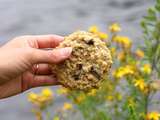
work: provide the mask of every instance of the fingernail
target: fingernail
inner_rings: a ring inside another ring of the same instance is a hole
[[[61,48],[60,51],[61,56],[65,57],[69,57],[71,55],[72,49],[71,47],[67,47],[65,48]]]

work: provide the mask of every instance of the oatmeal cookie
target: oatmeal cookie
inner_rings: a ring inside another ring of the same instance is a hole
[[[106,76],[112,64],[112,60],[111,55],[109,50],[106,46],[106,44],[95,35],[94,34],[83,31],[78,31],[66,37],[65,37],[64,41],[56,48],[71,47],[73,48],[70,58],[61,63],[52,65],[53,72],[56,74],[62,84],[67,87],[71,89],[81,90],[85,91],[89,90],[93,88],[98,88],[99,84],[102,80],[106,79]]]

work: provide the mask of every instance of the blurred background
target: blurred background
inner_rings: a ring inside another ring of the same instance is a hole
[[[53,34],[66,35],[79,29],[83,30],[87,30],[88,27],[92,25],[98,25],[104,31],[106,31],[108,25],[114,22],[120,23],[123,30],[122,34],[128,36],[133,40],[136,45],[144,42],[143,41],[141,35],[141,29],[139,25],[141,18],[145,15],[146,9],[154,4],[154,0],[93,0],[35,0],[0,0],[0,45],[4,44],[8,41],[17,36],[24,35],[33,34],[31,35],[40,34]],[[23,94],[6,99],[0,101],[0,120],[34,120],[34,117],[30,111],[31,105],[27,101],[27,95],[28,91]],[[57,105],[64,99],[57,95],[56,101]],[[37,91],[41,88],[35,88],[37,89],[32,89],[32,91]],[[53,89],[57,89],[54,86]]]

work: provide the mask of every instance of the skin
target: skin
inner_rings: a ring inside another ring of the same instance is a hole
[[[68,47],[66,48],[56,49],[50,50],[52,49],[45,49],[48,48],[54,48],[59,45],[59,43],[63,41],[63,37],[56,35],[40,35],[38,36],[24,36],[18,37],[12,40],[0,48],[0,61],[1,59],[0,66],[0,99],[15,95],[23,92],[31,88],[36,87],[50,85],[58,85],[59,83],[56,77],[56,75],[51,74],[51,69],[48,64],[56,64],[68,58],[72,52],[72,48]]]

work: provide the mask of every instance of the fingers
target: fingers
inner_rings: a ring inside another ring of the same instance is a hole
[[[17,37],[12,40],[3,46],[3,48],[11,48],[11,47],[17,48],[21,47],[20,48],[28,46],[32,48],[53,48],[59,45],[59,43],[63,41],[64,37],[56,35],[25,35],[27,36],[23,36]]]
[[[39,48],[52,48],[58,46],[60,42],[62,42],[64,38],[60,36],[56,35],[38,35],[40,36],[36,36],[35,35],[34,40],[36,40],[37,43]]]
[[[34,74],[39,75],[48,75],[52,73],[52,71],[49,65],[50,64],[35,64],[32,68],[31,72]]]
[[[68,58],[69,58],[70,54],[71,56],[72,48],[70,47],[65,47],[67,48],[62,48],[51,50],[43,50],[35,49],[30,53],[32,54],[27,56],[30,57],[29,59],[32,64],[43,63],[58,63]]]
[[[21,88],[22,92],[34,87],[46,86],[51,85],[58,85],[60,84],[57,79],[55,75],[54,74],[50,75],[35,75],[29,72],[27,72],[23,74],[21,82]]]
[[[53,85],[58,85],[59,83],[56,77],[52,76],[38,75],[39,76],[35,76],[33,82],[32,80],[32,84],[30,84],[30,86],[31,88],[36,87],[44,86]]]

